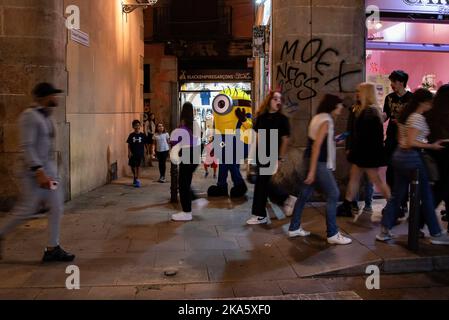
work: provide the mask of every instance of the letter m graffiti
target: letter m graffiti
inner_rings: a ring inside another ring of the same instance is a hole
[[[291,60],[295,60],[296,53],[298,48],[299,40],[294,41],[290,47],[289,45],[289,41],[285,41],[281,53],[281,62],[284,58],[284,55],[289,56],[291,52],[293,52]]]

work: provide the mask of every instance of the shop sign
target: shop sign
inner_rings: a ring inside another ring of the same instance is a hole
[[[230,81],[238,81],[242,82],[247,81],[253,81],[253,75],[252,70],[180,70],[179,80],[185,82],[194,81],[192,82],[207,81],[223,82]]]
[[[437,13],[442,14],[449,14],[449,0],[367,0],[367,6],[373,5],[379,7],[381,11],[390,12],[422,13],[426,13],[433,14]]]
[[[253,57],[257,57],[262,58],[265,56],[265,42],[267,26],[254,26],[253,29]]]

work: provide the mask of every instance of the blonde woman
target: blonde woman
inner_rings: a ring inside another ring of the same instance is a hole
[[[386,166],[386,158],[384,144],[383,122],[381,112],[377,103],[376,92],[374,84],[368,83],[361,83],[357,89],[357,102],[354,108],[355,118],[352,132],[351,133],[351,146],[348,151],[348,160],[352,165],[350,173],[350,179],[345,198],[343,204],[338,207],[338,216],[351,216],[352,212],[351,203],[356,196],[360,186],[360,181],[365,172],[370,180],[388,201],[391,196],[390,189],[382,180],[379,174],[379,167]]]

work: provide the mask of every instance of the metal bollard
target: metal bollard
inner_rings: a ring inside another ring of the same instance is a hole
[[[419,170],[414,170],[412,173],[412,177],[410,191],[410,209],[409,220],[408,243],[408,248],[412,251],[419,251],[419,233],[421,206],[420,202]]]
[[[170,187],[171,193],[171,203],[177,203],[178,201],[178,165],[172,163],[171,161],[171,167],[170,171],[171,179],[171,189]]]

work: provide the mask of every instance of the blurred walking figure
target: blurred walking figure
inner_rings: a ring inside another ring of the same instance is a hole
[[[351,149],[349,150],[348,161],[352,163],[349,183],[344,201],[338,208],[339,215],[346,216],[352,216],[352,210],[351,204],[359,191],[360,181],[365,172],[372,184],[373,183],[387,200],[391,197],[390,189],[382,180],[379,173],[379,168],[386,165],[386,161],[384,143],[384,136],[383,123],[380,109],[377,104],[375,86],[370,83],[363,83],[358,86],[357,93],[357,103],[354,110],[355,114],[355,122]]]
[[[151,167],[153,166],[152,162],[153,158],[155,155],[153,145],[154,140],[153,138],[156,131],[156,124],[155,115],[154,113],[150,113],[148,120],[145,121],[143,130],[146,136],[146,158],[147,158],[149,162],[149,166]]]
[[[305,205],[313,194],[316,186],[320,187],[325,194],[327,199],[326,219],[327,229],[327,240],[329,244],[345,245],[350,244],[352,240],[342,235],[339,231],[336,222],[336,214],[337,202],[339,198],[339,190],[333,172],[336,168],[336,144],[334,134],[334,118],[340,115],[344,107],[340,98],[329,94],[324,97],[319,106],[316,114],[310,123],[308,133],[309,143],[304,155],[305,170],[307,170],[307,175],[295,205],[293,215],[289,229],[289,237],[306,236],[310,235],[310,232],[304,230],[301,226],[301,218]]]
[[[274,203],[283,206],[283,210],[286,216],[291,216],[296,198],[290,195],[284,190],[272,184],[272,175],[264,175],[260,172],[263,168],[268,169],[274,160],[278,166],[283,164],[286,160],[287,151],[290,133],[290,127],[288,118],[282,114],[282,94],[273,90],[266,98],[262,104],[258,112],[254,129],[257,134],[256,146],[258,150],[261,148],[265,150],[264,155],[268,158],[270,162],[265,164],[260,163],[259,154],[259,150],[257,153],[257,165],[259,169],[256,179],[252,209],[252,216],[246,223],[250,225],[267,224],[268,220],[266,207],[268,198]],[[275,143],[273,137],[277,136],[278,149],[274,151],[277,154],[271,154],[271,144]],[[265,130],[265,137],[260,133]]]
[[[198,210],[207,205],[208,201],[202,198],[197,198],[191,187],[193,175],[199,164],[201,153],[200,129],[194,127],[193,105],[189,102],[185,102],[182,108],[180,119],[180,126],[171,135],[171,143],[175,152],[179,149],[179,154],[181,161],[179,164],[179,192],[182,211],[171,216],[172,221],[182,221],[184,222],[193,220],[192,211],[192,202]],[[188,160],[186,155],[189,155]]]
[[[210,166],[213,170],[213,179],[216,179],[217,177],[218,164],[218,160],[215,156],[213,148],[214,132],[214,130],[208,126],[205,133],[204,159],[205,178],[209,177],[209,168]]]
[[[0,228],[0,260],[1,258],[1,242],[5,236],[27,220],[39,209],[39,205],[44,201],[49,208],[49,241],[43,256],[43,262],[62,261],[73,261],[75,256],[63,250],[60,246],[59,240],[61,219],[63,215],[64,201],[62,185],[58,179],[56,162],[53,158],[54,153],[53,146],[56,134],[55,128],[50,116],[58,105],[56,95],[64,91],[54,88],[50,83],[40,83],[33,90],[35,105],[23,112],[20,118],[21,136],[21,145],[23,149],[25,166],[22,176],[22,200],[14,210],[12,215],[6,219],[6,223]]]
[[[406,90],[409,77],[407,73],[401,70],[395,70],[390,74],[389,78],[393,92],[386,97],[383,110],[385,117],[384,121],[389,121],[386,134],[385,145],[387,165],[386,178],[387,183],[391,190],[394,188],[395,174],[394,172],[393,157],[398,145],[398,120],[401,113],[409,102],[410,102],[413,96],[411,92]],[[398,213],[398,219],[406,216],[408,212],[408,206],[407,204],[408,192],[401,201],[401,209]]]
[[[434,99],[432,110],[427,113],[426,117],[430,128],[429,143],[433,143],[439,140],[449,139],[449,84],[445,84],[439,89]],[[430,152],[436,162],[439,177],[434,186],[435,204],[438,207],[443,200],[445,204],[445,210],[442,211],[443,216],[443,220],[448,221],[447,211],[449,208],[449,143],[445,143],[446,148],[437,152],[430,150]]]
[[[204,175],[206,179],[209,175],[209,167],[211,167],[213,171],[213,179],[217,179],[218,162],[217,158],[214,156],[213,143],[214,142],[209,142],[211,143],[206,144],[204,149],[205,157],[204,162],[204,166],[205,174]]]
[[[353,106],[349,111],[350,112],[348,120],[347,132],[346,149],[346,154],[349,156],[354,146],[354,133],[356,130],[355,126],[356,122],[356,115],[357,107]],[[373,184],[369,180],[365,173],[363,178],[364,184],[364,197],[365,205],[363,209],[363,213],[373,213],[372,202],[373,201],[374,189]],[[359,191],[351,203],[351,212],[348,210],[342,210],[339,212],[337,212],[337,216],[352,216],[352,214],[358,214],[360,209],[358,205],[359,198]]]
[[[445,142],[440,140],[430,144],[427,140],[430,130],[423,114],[431,109],[433,96],[431,92],[426,89],[419,89],[413,94],[413,98],[399,116],[399,146],[394,154],[393,161],[395,173],[395,184],[392,197],[388,202],[382,220],[381,232],[375,238],[380,241],[386,241],[391,240],[394,236],[391,232],[396,220],[397,213],[400,209],[400,205],[408,189],[411,179],[412,172],[417,169],[419,170],[419,183],[421,202],[421,210],[424,220],[428,227],[431,237],[431,243],[449,245],[449,237],[443,233],[436,217],[434,201],[429,181],[428,172],[423,159],[423,154],[428,150],[440,150],[445,148],[441,145]]]
[[[169,133],[167,133],[163,124],[159,123],[156,128],[156,131],[153,137],[154,142],[153,145],[154,150],[152,154],[156,154],[156,158],[158,159],[159,165],[160,178],[159,178],[158,182],[162,183],[166,183],[165,173],[166,175],[166,163],[169,153],[170,148],[169,145],[170,141],[170,137]]]

